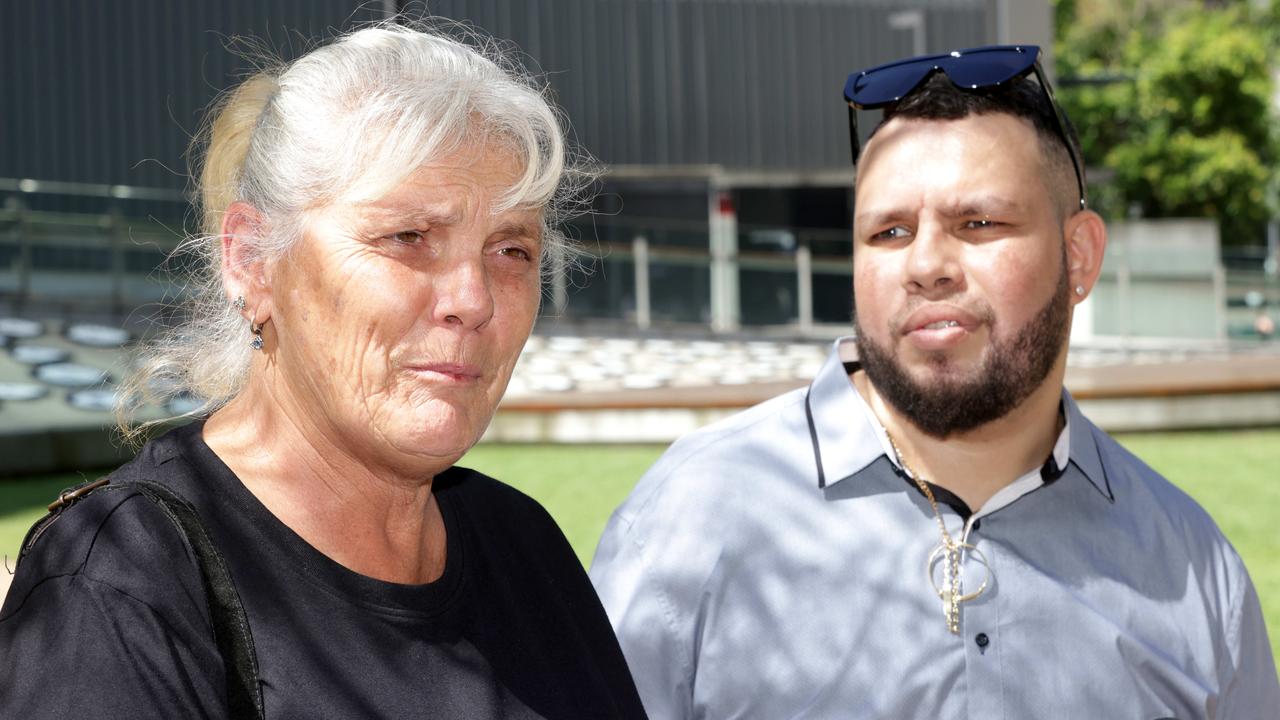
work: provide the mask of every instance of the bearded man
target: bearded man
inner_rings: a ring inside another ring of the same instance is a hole
[[[1256,592],[1239,557],[1202,508],[1087,420],[1063,385],[1072,312],[1097,281],[1107,236],[1102,218],[1087,208],[1078,144],[1038,64],[1035,46],[1000,46],[901,61],[852,75],[845,89],[857,172],[853,237],[855,338],[840,340],[810,387],[784,395],[677,441],[610,520],[591,571],[650,714],[654,718],[1275,718],[1280,690]],[[863,152],[859,152],[856,108],[886,110]]]

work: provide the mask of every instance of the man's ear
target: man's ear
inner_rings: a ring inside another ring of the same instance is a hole
[[[1107,241],[1107,234],[1104,220],[1097,214],[1089,209],[1075,213],[1064,224],[1064,237],[1072,303],[1079,303],[1088,296],[1095,284],[1100,273]]]
[[[265,216],[253,206],[244,202],[234,202],[224,212],[221,228],[221,272],[229,303],[236,303],[238,298],[243,297],[245,302],[241,312],[249,322],[261,325],[271,318],[272,300],[267,264],[260,254],[261,240],[268,230]]]

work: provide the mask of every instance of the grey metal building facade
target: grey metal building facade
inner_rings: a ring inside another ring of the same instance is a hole
[[[432,14],[465,22],[519,47],[550,84],[573,125],[578,141],[613,169],[597,215],[578,224],[579,239],[600,257],[593,276],[580,275],[558,289],[549,313],[567,321],[620,318],[640,326],[682,322],[736,331],[740,326],[839,323],[848,316],[847,246],[850,170],[844,105],[839,94],[848,71],[915,52],[977,45],[995,40],[995,0],[511,0],[438,0],[427,5]],[[153,0],[8,3],[0,15],[0,190],[11,207],[174,217],[182,214],[178,195],[187,185],[184,151],[207,103],[252,66],[226,47],[229,38],[247,34],[287,58],[329,32],[385,17],[395,2],[357,4],[351,0],[172,2]],[[111,186],[158,189],[151,203]],[[50,186],[50,182],[94,184],[96,188]]]
[[[428,7],[439,16],[461,20],[516,45],[546,74],[583,144],[610,165],[670,166],[719,165],[735,169],[844,169],[848,143],[839,91],[849,70],[912,53],[922,31],[924,48],[936,49],[976,45],[987,39],[987,0],[939,0],[895,3],[840,0],[439,0]],[[0,128],[0,177],[181,188],[185,142],[213,95],[250,66],[225,47],[231,36],[252,36],[288,58],[328,31],[384,17],[384,5],[340,0],[177,2],[161,0],[57,1],[7,4],[0,10]]]

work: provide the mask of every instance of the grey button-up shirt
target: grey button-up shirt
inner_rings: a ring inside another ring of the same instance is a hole
[[[784,395],[677,441],[611,518],[590,570],[652,718],[1062,718],[1280,718],[1280,689],[1256,593],[1239,557],[1201,507],[1089,422],[1064,391],[1067,426],[1054,452],[1063,472],[1023,477],[975,512],[967,525],[950,506],[938,503],[952,535],[967,534],[993,570],[990,585],[979,598],[961,605],[961,633],[951,635],[924,567],[941,536],[926,499],[899,474],[878,423],[851,383],[840,353],[853,347],[840,340],[812,386]],[[965,591],[976,588],[986,570],[971,555],[964,562]]]

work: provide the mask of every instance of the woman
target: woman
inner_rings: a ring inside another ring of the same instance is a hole
[[[154,343],[130,389],[167,388],[210,399],[200,420],[151,442],[104,487],[71,501],[29,539],[0,619],[0,717],[224,717],[244,709],[235,680],[247,666],[248,691],[269,718],[461,717],[570,718],[642,716],[643,710],[601,606],[563,535],[537,503],[490,478],[452,465],[481,437],[536,319],[543,270],[555,270],[564,245],[555,228],[566,205],[591,177],[537,85],[510,65],[437,33],[391,26],[362,29],[244,83],[225,102],[212,123],[200,181],[209,238],[202,241],[210,279],[186,326]],[[237,646],[226,642],[227,611],[209,588],[219,583],[201,544],[140,483],[155,483],[188,503],[227,567],[249,631]]]

